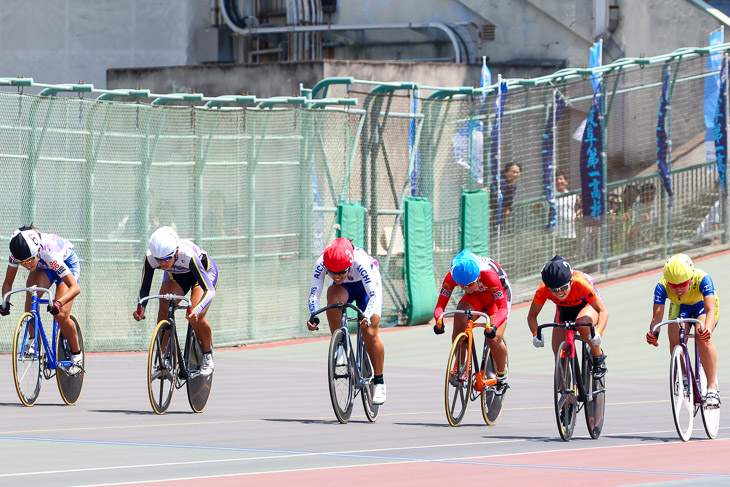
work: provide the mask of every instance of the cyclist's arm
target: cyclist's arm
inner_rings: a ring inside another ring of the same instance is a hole
[[[2,287],[2,292],[3,296],[8,292],[12,290],[12,286],[18,270],[17,264],[14,266],[9,264],[6,271],[6,275]],[[0,296],[0,301],[2,299]]]
[[[144,261],[142,281],[141,287],[139,292],[138,301],[148,296],[150,291],[151,286],[154,273],[154,268],[150,265],[149,261],[145,255]],[[148,301],[146,301],[141,305],[146,308]]]
[[[198,255],[194,253],[190,269],[196,282],[198,283],[203,291],[203,294],[200,300],[193,309],[192,312],[199,315],[211,302],[215,295],[215,288]]]
[[[655,325],[663,320],[665,305],[664,303],[658,304],[654,302],[652,312],[652,318],[649,327],[649,331],[651,331]]]
[[[703,300],[705,312],[704,322],[704,328],[708,329],[712,332],[716,324],[715,320],[716,306],[716,299],[713,281],[709,275],[704,275],[700,284],[700,289],[703,295]]]
[[[491,296],[492,300],[497,308],[496,313],[490,317],[490,323],[496,327],[501,326],[507,319],[509,312],[509,303],[507,299],[507,294],[502,284],[502,282],[496,272],[490,270],[488,271],[482,271],[480,278],[483,284],[489,288],[494,290],[487,291]]]
[[[368,262],[364,265],[358,265],[356,268],[361,276],[364,289],[369,297],[368,303],[364,311],[362,310],[365,318],[369,319],[373,316],[376,309],[382,309],[382,288],[381,277],[377,266],[375,266]],[[368,259],[370,262],[370,258],[368,255]]]
[[[531,332],[532,332],[533,336],[536,334],[538,326],[537,318],[542,308],[544,303],[540,304],[534,300],[533,300],[529,309],[527,318],[527,322]]]
[[[453,282],[450,278],[450,272],[444,279],[439,294],[436,306],[434,312],[434,319],[437,320],[445,310],[448,303],[452,294],[453,289],[455,284]]]
[[[316,262],[311,283],[308,305],[310,314],[314,313],[318,309],[321,295],[324,285],[326,270],[324,266],[322,256],[320,256]]]
[[[76,279],[71,272],[69,272],[61,278],[68,287],[67,292],[62,296],[56,296],[56,301],[60,301],[62,306],[67,304],[72,301],[75,297],[79,295],[81,291],[80,287]]]

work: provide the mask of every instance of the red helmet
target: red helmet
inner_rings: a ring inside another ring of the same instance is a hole
[[[340,237],[333,240],[325,249],[323,254],[324,264],[328,271],[335,272],[340,272],[345,270],[352,265],[354,257],[354,248],[350,240],[344,237]]]

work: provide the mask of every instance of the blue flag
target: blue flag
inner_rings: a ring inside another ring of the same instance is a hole
[[[492,80],[491,73],[487,66],[486,61],[486,56],[483,56],[483,62],[481,70],[480,88],[484,88],[489,86],[492,84]],[[486,97],[483,93],[482,98],[482,102],[483,104]]]
[[[553,109],[550,111],[543,135],[542,153],[543,171],[545,194],[549,207],[548,220],[546,230],[552,231],[556,224],[556,219],[557,213],[552,181],[554,172],[553,155],[554,126],[557,126],[561,115],[567,106],[566,102],[557,89],[554,89],[553,104]]]
[[[600,40],[594,44],[590,50],[589,59],[589,67],[594,68],[598,67],[602,65],[602,40]],[[591,82],[594,94],[600,92],[601,86],[602,74],[595,74],[591,76]]]
[[[413,167],[410,175],[411,191],[411,196],[420,196],[421,163],[420,158],[420,148],[417,148],[415,154],[413,153],[414,149],[416,130],[416,118],[415,116],[418,112],[418,90],[415,90],[414,93],[412,105],[412,117],[410,122],[409,137],[409,156],[413,161]]]
[[[602,130],[603,120],[601,109],[601,97],[594,94],[592,103],[586,123],[581,142],[580,159],[583,218],[584,224],[588,226],[601,225],[605,209],[604,201],[603,136]]]
[[[500,186],[500,177],[501,157],[499,148],[500,146],[500,132],[503,116],[505,97],[507,90],[507,81],[501,81],[497,90],[495,101],[495,117],[492,130],[491,147],[490,145],[491,153],[491,190],[493,195],[496,195],[497,203],[497,226],[501,223],[503,197]]]
[[[714,141],[719,179],[720,186],[723,196],[727,196],[726,167],[727,169],[727,148],[728,136],[727,132],[726,107],[727,86],[728,78],[728,66],[726,61],[722,68],[720,78],[720,85],[714,122]]]
[[[666,126],[667,122],[667,114],[670,107],[668,88],[670,76],[670,70],[667,68],[662,87],[656,132],[656,149],[658,170],[665,189],[669,197],[669,206],[671,206],[673,194],[672,190],[667,158],[668,154],[668,144]]]

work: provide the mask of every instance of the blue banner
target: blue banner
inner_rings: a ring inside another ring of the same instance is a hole
[[[671,69],[667,68],[664,78],[660,100],[658,118],[656,132],[656,150],[658,170],[665,189],[669,197],[669,206],[671,206],[673,195],[667,157],[668,155],[668,141],[666,127],[668,122],[667,117],[668,110],[670,109],[670,103],[668,89]]]
[[[580,154],[580,165],[582,196],[583,220],[585,225],[590,226],[601,225],[603,216],[605,212],[603,154],[603,135],[602,131],[603,119],[601,112],[601,96],[594,95],[582,138]]]
[[[704,94],[703,98],[704,114],[704,119],[706,128],[705,143],[706,161],[710,161],[716,158],[714,146],[713,142],[715,137],[714,130],[715,124],[714,124],[717,105],[717,99],[720,81],[719,73],[722,63],[722,52],[717,51],[710,54],[707,59],[706,69],[706,73],[717,73],[706,77],[704,83]],[[709,40],[709,47],[713,47],[723,43],[724,31],[723,27],[722,27],[710,33]]]
[[[415,90],[413,95],[412,108],[412,117],[410,122],[409,137],[409,156],[413,161],[413,165],[410,176],[411,190],[411,196],[420,196],[421,163],[420,158],[420,149],[416,149],[415,156],[413,153],[415,141],[416,127],[416,118],[415,116],[418,112],[418,90]]]
[[[496,221],[498,226],[501,224],[503,196],[500,187],[500,177],[501,157],[499,148],[500,146],[500,131],[502,122],[505,99],[505,95],[507,91],[507,81],[501,81],[498,87],[495,99],[495,117],[491,135],[490,157],[491,161],[491,191],[497,198],[497,216]]]
[[[726,61],[722,66],[720,81],[720,87],[718,95],[717,105],[714,121],[714,139],[720,188],[722,192],[723,196],[727,197],[726,167],[727,169],[727,145],[728,139],[726,113],[727,106],[726,105],[728,74],[728,66]]]
[[[557,213],[555,196],[554,198],[553,179],[554,168],[553,161],[553,151],[554,129],[558,124],[560,118],[567,105],[565,101],[557,89],[554,88],[553,105],[548,117],[543,135],[542,153],[543,171],[545,194],[549,207],[548,218],[546,230],[552,231],[556,224],[556,219]]]

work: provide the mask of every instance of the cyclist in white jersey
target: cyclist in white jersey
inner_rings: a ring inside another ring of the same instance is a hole
[[[150,239],[149,248],[145,256],[142,282],[139,294],[139,300],[149,295],[154,271],[159,268],[165,272],[159,294],[170,294],[186,295],[192,288],[191,297],[192,310],[187,316],[203,349],[203,362],[199,373],[205,375],[212,374],[214,367],[212,352],[212,331],[206,315],[214,295],[218,279],[218,269],[214,261],[208,256],[207,252],[189,240],[179,239],[176,232],[171,227],[161,227],[154,232]],[[158,322],[167,318],[168,300],[160,300],[158,315]],[[146,303],[133,312],[133,318],[137,321],[144,319]]]
[[[363,311],[364,317],[360,323],[369,356],[373,365],[374,379],[373,404],[383,404],[386,399],[386,389],[383,377],[384,361],[384,346],[378,335],[379,324],[383,301],[381,279],[377,261],[361,248],[355,248],[349,239],[337,238],[331,242],[317,260],[314,269],[308,305],[310,314],[318,309],[321,294],[324,287],[325,275],[329,274],[332,281],[327,291],[327,303],[354,302]],[[331,334],[340,327],[341,310],[331,309],[326,311]],[[307,326],[311,331],[318,330],[318,320],[314,323],[308,322]]]
[[[69,317],[74,298],[82,291],[78,283],[80,276],[80,264],[73,245],[67,240],[54,234],[42,233],[32,225],[19,228],[12,234],[9,245],[10,253],[5,279],[2,288],[3,295],[11,290],[20,264],[30,272],[25,285],[49,288],[55,283],[56,289],[54,303],[48,305],[48,310],[55,318],[62,332],[68,341],[72,352],[72,365],[68,372],[73,375],[82,371],[83,355],[80,349],[75,323]],[[27,340],[25,354],[34,354],[35,340]],[[0,315],[8,316],[10,303],[4,308],[0,302]],[[25,312],[30,312],[31,296],[26,294]]]

